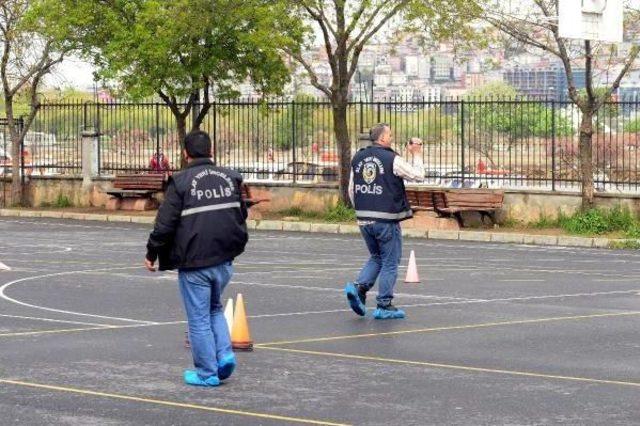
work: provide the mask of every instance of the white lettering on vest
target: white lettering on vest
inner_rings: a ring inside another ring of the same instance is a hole
[[[364,185],[355,185],[355,193],[369,194],[372,195],[382,195],[383,191],[383,187],[379,185],[375,184],[371,185],[362,184]]]
[[[191,196],[195,196],[198,200],[202,200],[204,198],[209,200],[214,199],[227,198],[232,196],[236,190],[232,180],[224,173],[220,171],[212,169],[205,169],[196,175],[191,184]],[[198,185],[201,179],[208,176],[213,176],[221,179],[225,181],[223,184],[218,184],[218,188],[197,189]]]

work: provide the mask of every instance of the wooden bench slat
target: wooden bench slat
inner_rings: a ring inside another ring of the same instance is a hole
[[[458,190],[446,189],[419,189],[407,188],[407,198],[412,209],[416,211],[434,210],[438,213],[444,215],[455,215],[462,227],[462,219],[459,213],[469,211],[477,211],[483,214],[489,215],[493,212],[502,208],[504,201],[504,193],[500,191],[485,189],[462,189]]]
[[[114,192],[114,194],[119,194],[123,196],[127,195],[142,195],[147,196],[156,192],[160,192],[164,189],[165,175],[162,173],[148,173],[146,174],[127,174],[117,175],[113,183],[113,187],[122,191],[133,191],[128,193],[122,192]]]

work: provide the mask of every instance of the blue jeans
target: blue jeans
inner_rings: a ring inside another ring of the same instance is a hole
[[[355,283],[363,286],[369,291],[373,286],[378,278],[379,284],[379,289],[377,299],[378,306],[388,306],[393,298],[393,292],[398,273],[398,267],[402,254],[402,237],[400,224],[396,222],[376,222],[372,224],[360,226],[360,230],[370,254],[370,258],[362,269]]]
[[[211,376],[217,376],[218,364],[219,360],[233,353],[230,336],[221,301],[221,296],[233,273],[233,267],[230,261],[219,265],[205,268],[184,270],[179,270],[179,285],[188,321],[189,336],[194,364],[199,376],[205,380]]]

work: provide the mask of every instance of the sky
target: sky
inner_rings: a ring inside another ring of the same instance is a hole
[[[48,88],[66,88],[71,87],[84,90],[93,87],[93,74],[94,68],[88,63],[76,57],[71,57],[64,60],[46,80],[45,83]]]

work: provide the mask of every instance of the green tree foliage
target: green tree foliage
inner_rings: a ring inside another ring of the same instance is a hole
[[[468,97],[470,114],[469,120],[474,121],[476,127],[488,132],[497,132],[507,135],[510,141],[518,139],[533,137],[550,137],[554,131],[553,127],[554,123],[553,110],[550,103],[538,101],[529,101],[518,94],[515,88],[505,83],[495,82],[478,88],[470,92]],[[570,136],[574,132],[570,121],[563,115],[556,113],[555,120],[555,136]]]
[[[79,25],[78,30],[83,36],[85,55],[90,56],[99,68],[101,77],[119,83],[119,88],[131,97],[140,99],[156,94],[167,104],[174,115],[181,140],[186,132],[187,118],[193,112],[192,128],[198,128],[209,112],[211,97],[228,98],[237,96],[234,85],[250,80],[264,93],[278,93],[288,79],[289,71],[279,49],[285,46],[297,52],[302,35],[300,22],[288,13],[283,2],[259,0],[176,0],[172,1],[150,0],[85,0],[94,10],[94,19]],[[202,92],[202,109],[194,112]]]
[[[68,22],[81,20],[85,11],[83,7],[75,8],[67,4],[59,5],[51,0],[5,0],[0,3],[0,79],[2,83],[2,98],[11,142],[12,172],[12,203],[17,204],[22,203],[23,193],[19,173],[15,172],[20,169],[20,159],[22,155],[21,143],[33,123],[40,104],[40,91],[43,79],[62,61],[66,54],[75,48],[77,39]],[[22,117],[22,126],[17,125],[17,118]]]

